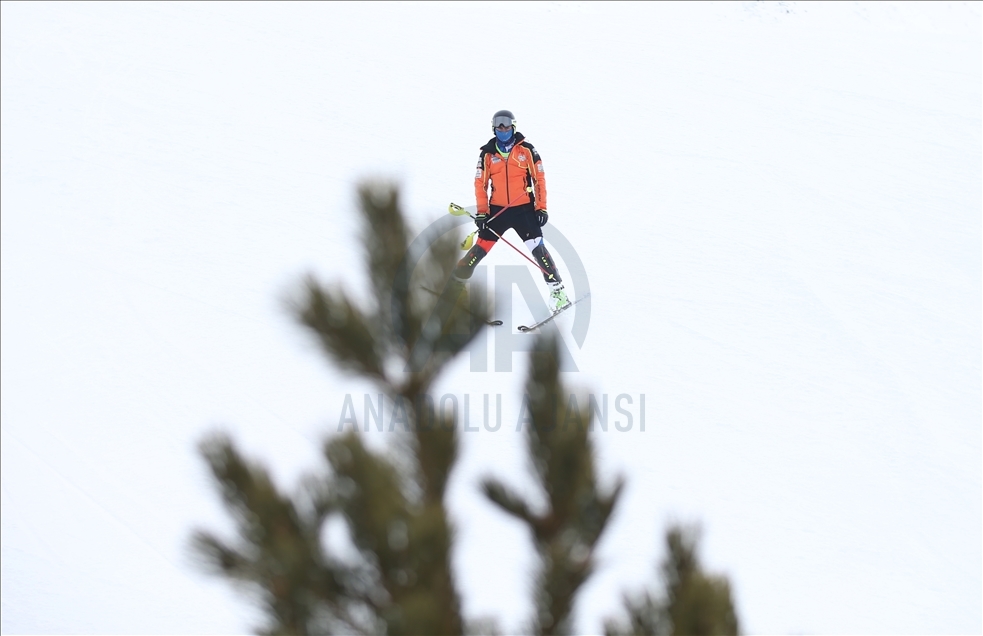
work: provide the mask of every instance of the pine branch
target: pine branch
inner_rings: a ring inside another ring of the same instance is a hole
[[[352,570],[333,566],[322,551],[319,541],[319,524],[301,515],[292,501],[279,493],[265,470],[246,461],[227,437],[215,436],[204,441],[200,447],[228,509],[235,520],[239,546],[232,546],[211,534],[199,531],[194,535],[192,547],[210,568],[249,585],[259,592],[271,621],[266,631],[277,633],[309,633],[313,624],[324,614],[338,618],[339,598],[345,594],[346,583],[353,575]]]
[[[536,528],[542,523],[530,510],[528,504],[517,494],[497,480],[489,478],[482,481],[482,488],[485,495],[494,503],[508,513],[522,521],[532,528]]]
[[[299,321],[312,330],[319,339],[324,351],[341,367],[382,382],[386,381],[382,361],[384,349],[380,348],[377,336],[371,327],[375,322],[361,312],[343,292],[330,292],[321,287],[311,276],[305,280],[305,301],[292,308]]]
[[[593,448],[588,434],[590,414],[568,404],[561,399],[566,393],[559,377],[559,349],[555,340],[540,336],[530,359],[530,369],[526,389],[532,422],[525,430],[527,445],[539,484],[547,499],[548,509],[542,516],[535,516],[523,499],[496,480],[486,479],[482,485],[485,495],[503,510],[525,523],[530,528],[541,563],[535,586],[535,614],[530,630],[541,635],[570,632],[573,604],[577,594],[592,572],[594,550],[621,492],[622,484],[620,480],[611,492],[602,494],[595,477]]]
[[[662,594],[644,592],[624,598],[628,622],[607,621],[604,632],[609,636],[625,634],[658,635],[683,635],[708,636],[720,634],[739,634],[739,624],[728,580],[724,577],[711,575],[704,572],[698,556],[699,528],[674,526],[667,531],[665,539],[667,554],[660,566]]]

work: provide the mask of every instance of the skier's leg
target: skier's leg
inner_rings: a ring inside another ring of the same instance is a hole
[[[459,282],[464,283],[473,276],[474,269],[478,264],[488,253],[494,245],[496,241],[490,241],[483,238],[479,237],[473,246],[459,262],[453,273],[453,278]]]
[[[527,214],[523,214],[513,228],[519,233],[533,257],[542,270],[543,276],[549,288],[553,312],[569,303],[566,295],[560,274],[551,255],[543,242],[542,228],[538,223],[531,205]]]
[[[543,275],[549,289],[552,307],[550,308],[555,312],[569,303],[568,299],[559,273],[554,262],[541,237],[525,241],[535,260],[539,263],[543,270]]]
[[[544,280],[548,283],[556,283],[563,282],[551,255],[545,245],[541,236],[532,239],[526,240],[525,244],[532,254],[537,263],[542,267]]]
[[[543,235],[541,227],[536,219],[535,211],[532,203],[515,207],[515,212],[510,219],[509,227],[515,231],[524,242],[527,248],[532,254],[534,259],[543,271],[543,276],[547,283],[560,282],[560,276],[550,255],[543,242]]]
[[[490,206],[489,214],[493,216],[498,215],[489,225],[489,227],[480,231],[474,245],[459,262],[453,273],[453,278],[462,284],[470,279],[476,266],[491,250],[499,238],[495,232],[501,235],[507,228],[508,210],[501,214],[497,214],[502,210],[502,206]]]

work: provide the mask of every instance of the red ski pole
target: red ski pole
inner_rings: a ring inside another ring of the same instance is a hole
[[[500,240],[513,249],[543,272],[548,277],[551,273],[510,242],[504,238],[492,228],[487,227]],[[459,216],[467,215],[473,219],[476,217],[464,208],[456,204],[450,203],[449,210],[452,215]],[[496,215],[501,213],[501,210]]]

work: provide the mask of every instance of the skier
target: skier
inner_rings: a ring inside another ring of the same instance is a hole
[[[540,267],[550,292],[551,310],[555,313],[569,303],[558,271],[543,241],[542,227],[548,220],[545,175],[540,155],[516,128],[516,120],[509,110],[500,110],[492,117],[492,126],[495,136],[481,148],[475,179],[477,210],[475,221],[478,228],[478,239],[454,270],[454,278],[462,283],[472,276],[474,268],[487,254],[506,230],[513,229],[525,243]]]

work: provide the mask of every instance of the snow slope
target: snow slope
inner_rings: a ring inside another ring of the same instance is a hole
[[[337,427],[344,397],[368,389],[326,366],[281,303],[306,271],[360,288],[353,187],[367,175],[401,180],[407,211],[420,229],[441,216],[449,200],[471,204],[473,165],[493,111],[509,107],[547,164],[552,222],[573,243],[590,279],[593,314],[583,349],[568,338],[578,369],[567,381],[598,394],[646,396],[646,429],[596,435],[604,475],[626,474],[630,486],[601,548],[601,567],[577,605],[577,630],[594,633],[619,606],[621,592],[652,581],[662,528],[672,519],[702,521],[707,564],[730,575],[746,632],[966,633],[983,631],[983,446],[981,442],[981,220],[983,215],[980,3],[781,3],[238,4],[2,4],[2,285],[2,443],[2,632],[203,633],[248,631],[257,616],[223,584],[199,575],[185,549],[192,527],[229,528],[193,448],[206,431],[225,427],[288,488],[319,463],[320,440]],[[503,429],[463,434],[463,455],[449,494],[460,537],[455,557],[468,616],[497,615],[513,631],[528,614],[529,539],[477,496],[477,480],[489,472],[526,487],[516,425],[524,361],[516,355],[512,371],[472,372],[463,358],[440,390],[472,396],[503,394]],[[503,245],[489,257],[489,267],[524,263]]]

